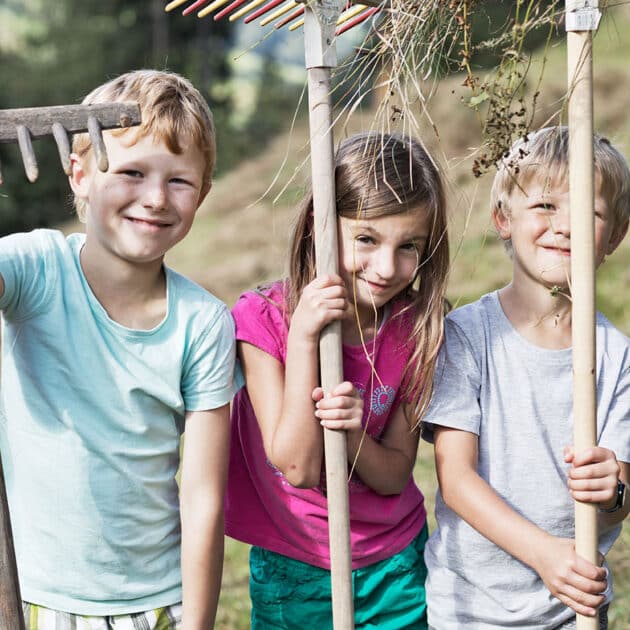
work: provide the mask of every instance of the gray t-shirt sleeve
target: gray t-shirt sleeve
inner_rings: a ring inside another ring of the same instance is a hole
[[[479,395],[481,383],[481,364],[464,330],[450,318],[445,321],[445,340],[440,352],[434,378],[434,389],[431,403],[423,421],[422,437],[432,443],[435,425],[463,430],[479,435],[481,416],[479,404]]]
[[[630,356],[626,356],[626,361],[618,366],[613,365],[607,366],[614,373],[598,377],[598,391],[600,405],[607,402],[608,406],[605,411],[598,407],[600,431],[599,445],[615,452],[617,459],[623,462],[630,462]],[[607,388],[611,390],[609,396],[605,396]]]

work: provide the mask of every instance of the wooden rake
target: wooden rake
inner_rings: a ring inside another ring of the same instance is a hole
[[[243,17],[246,24],[261,17],[260,27],[273,23],[273,30],[288,26],[290,30],[304,28],[305,62],[308,79],[310,138],[316,260],[317,275],[338,273],[337,229],[334,166],[333,124],[331,98],[331,69],[337,65],[335,42],[336,37],[369,19],[387,6],[387,2],[368,0],[355,3],[344,0],[233,0],[195,0],[182,11],[186,16],[198,10],[199,19],[214,13],[214,21],[227,17],[231,22]],[[348,491],[347,445],[345,432],[324,429],[324,438],[331,566],[333,621],[335,630],[351,630],[354,626]],[[322,387],[326,393],[343,380],[341,322],[336,322],[323,329],[320,338],[320,370]],[[166,5],[165,10],[172,11],[190,0],[174,0]]]
[[[52,135],[56,140],[63,169],[66,174],[71,174],[69,134],[88,131],[91,139],[98,168],[102,171],[108,170],[108,161],[101,130],[140,125],[141,117],[139,106],[135,103],[109,103],[89,105],[74,105],[4,110],[0,112],[0,143],[18,143],[27,177],[32,183],[37,179],[39,171],[31,139]],[[8,504],[2,466],[0,457],[0,630],[24,630],[24,622]],[[3,178],[0,172],[0,185]]]
[[[72,105],[4,110],[0,111],[0,143],[18,143],[27,177],[32,183],[37,180],[39,171],[31,139],[52,135],[56,141],[63,169],[67,176],[71,174],[69,133],[89,132],[98,168],[102,171],[108,170],[108,162],[102,135],[102,130],[127,127],[140,124],[140,107],[135,103],[105,103],[89,105]],[[0,184],[2,184],[2,175],[0,170]]]

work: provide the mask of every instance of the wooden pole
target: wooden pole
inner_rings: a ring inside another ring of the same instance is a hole
[[[596,445],[595,310],[594,193],[592,68],[592,33],[599,20],[598,2],[578,3],[566,1],[569,100],[568,115],[569,139],[569,176],[571,239],[571,287],[572,309],[573,385],[574,445],[576,453]],[[595,505],[575,502],[575,537],[577,554],[597,565],[597,514]],[[577,630],[596,630],[600,627],[597,617],[592,618],[577,614]]]
[[[8,504],[3,475],[2,463],[0,458],[0,629],[24,630],[24,620],[21,605],[21,600],[15,555],[12,534]]]
[[[337,64],[333,41],[336,24],[344,4],[344,0],[335,2],[315,0],[305,7],[305,41],[306,63],[308,77],[310,140],[317,274],[338,273],[338,253],[331,96],[330,85],[331,68]],[[329,538],[331,565],[333,624],[335,630],[353,630],[354,624],[348,492],[347,442],[345,432],[324,429],[324,441],[329,522]],[[320,362],[321,384],[324,391],[329,391],[343,380],[341,322],[335,322],[323,330],[320,339]]]

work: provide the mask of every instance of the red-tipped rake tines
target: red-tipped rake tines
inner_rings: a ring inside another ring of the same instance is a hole
[[[304,25],[304,2],[295,0],[192,0],[173,0],[165,6],[165,11],[170,12],[189,3],[182,11],[182,15],[188,15],[196,11],[199,19],[212,14],[215,21],[227,17],[232,22],[244,17],[244,23],[248,24],[261,17],[259,25],[263,27],[275,21],[273,28],[278,29],[288,25],[291,31],[298,29]],[[385,3],[374,0],[361,0],[361,2],[348,1],[337,22],[336,37],[361,24],[378,13]]]

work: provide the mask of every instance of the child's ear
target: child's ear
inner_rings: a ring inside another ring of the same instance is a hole
[[[611,255],[621,243],[625,237],[628,231],[630,219],[626,219],[624,222],[617,226],[610,238],[606,252],[606,255]]]
[[[84,159],[73,152],[70,157],[72,173],[69,176],[69,182],[72,190],[77,197],[87,198],[89,185],[89,178],[84,165]]]
[[[501,201],[497,201],[496,204],[492,210],[492,220],[501,239],[508,240],[511,238],[511,224],[510,219],[505,210],[504,205]]]

